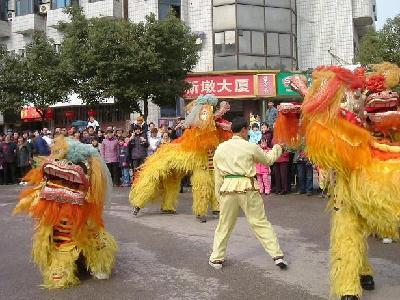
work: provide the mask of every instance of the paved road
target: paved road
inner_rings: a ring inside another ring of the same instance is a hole
[[[20,188],[16,186],[0,186],[0,299],[97,299],[231,299],[307,300],[328,299],[328,274],[329,214],[325,212],[324,200],[316,196],[311,197],[290,195],[282,196],[269,196],[266,200],[267,213],[276,230],[282,246],[290,263],[290,268],[286,271],[280,271],[274,265],[250,230],[243,215],[239,218],[228,248],[227,266],[222,270],[216,271],[208,266],[207,259],[211,249],[213,233],[218,220],[212,218],[205,224],[197,223],[191,214],[191,202],[190,193],[182,194],[177,216],[160,215],[158,206],[154,205],[141,211],[141,215],[135,218],[131,216],[127,199],[128,189],[119,188],[114,190],[114,196],[107,206],[105,216],[106,226],[118,241],[120,249],[117,258],[117,264],[111,280],[99,281],[84,277],[79,287],[63,290],[49,291],[38,288],[41,281],[39,272],[30,261],[31,238],[33,222],[26,216],[11,217],[11,212]],[[370,257],[375,268],[377,289],[364,295],[365,300],[396,300],[400,298],[400,247],[398,243],[385,245],[374,239],[370,239]]]

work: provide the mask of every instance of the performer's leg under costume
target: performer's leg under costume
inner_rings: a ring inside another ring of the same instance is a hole
[[[263,200],[258,191],[248,191],[250,192],[242,193],[222,194],[220,197],[220,209],[221,207],[219,223],[216,229],[215,234],[213,249],[210,259],[211,261],[220,260],[224,260],[226,250],[228,241],[237,219],[239,212],[239,208],[242,208],[250,225],[267,253],[272,257],[284,256],[281,250],[276,236],[271,224],[266,218]]]
[[[207,213],[209,201],[211,201],[212,205],[212,209],[218,211],[218,204],[215,199],[214,190],[214,179],[210,171],[206,167],[205,169],[201,168],[196,168],[193,172],[191,179],[192,183],[193,197],[193,213],[198,216],[205,216]]]
[[[166,179],[164,183],[163,200],[163,201],[161,205],[161,209],[165,211],[176,211],[177,204],[178,200],[178,196],[180,188],[181,177],[175,176],[171,176]]]
[[[366,225],[360,217],[351,210],[342,207],[339,211],[334,211],[332,216],[333,224],[331,234],[331,286],[331,293],[336,296],[351,295],[361,295],[360,275],[372,275],[372,269],[367,259],[366,240],[367,235],[365,231]]]
[[[104,278],[98,278],[100,279],[108,278],[110,275],[115,262],[115,254],[117,247],[115,240],[111,234],[104,230],[95,233],[91,233],[88,243],[84,243],[80,248],[82,248],[82,254],[84,255],[87,268],[95,277],[101,276]]]

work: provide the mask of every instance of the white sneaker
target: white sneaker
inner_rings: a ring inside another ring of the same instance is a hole
[[[209,260],[209,265],[215,269],[219,270],[222,269],[223,265],[223,261],[220,260],[212,261]]]
[[[282,269],[286,269],[288,265],[287,261],[284,260],[283,257],[276,257],[278,258],[274,258],[275,265],[281,268]]]
[[[109,274],[103,273],[96,273],[92,274],[92,276],[99,280],[104,280],[109,279]]]
[[[393,242],[394,241],[390,238],[383,238],[382,243],[387,244],[389,244]]]

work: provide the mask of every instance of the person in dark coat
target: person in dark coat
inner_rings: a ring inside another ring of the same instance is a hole
[[[18,173],[21,179],[22,178],[23,178],[30,169],[31,167],[32,162],[32,158],[31,149],[27,141],[23,140],[25,139],[21,137],[18,138],[17,149],[17,161]]]
[[[36,131],[35,133],[35,137],[33,141],[34,148],[35,150],[35,154],[39,156],[46,156],[50,155],[50,148],[48,144],[39,133],[39,132]]]
[[[143,132],[141,127],[140,126],[136,126],[132,129],[134,130],[133,135],[129,144],[129,151],[132,163],[132,167],[134,172],[142,165],[147,156],[147,151],[149,144],[147,138],[147,133]]]
[[[4,142],[1,144],[0,148],[0,152],[2,152],[2,156],[4,160],[3,164],[4,174],[4,182],[7,184],[15,184],[16,182],[17,157],[17,147],[15,143],[11,141],[11,136],[6,134]]]

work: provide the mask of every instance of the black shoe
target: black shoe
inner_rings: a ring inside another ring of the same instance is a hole
[[[360,298],[358,296],[352,295],[345,295],[341,297],[341,300],[359,300]]]
[[[199,222],[202,223],[206,223],[207,219],[206,220],[206,216],[202,216],[198,215],[196,217]]]
[[[360,277],[360,281],[361,285],[364,290],[374,290],[375,285],[373,277],[370,275],[361,275]]]
[[[137,215],[140,210],[140,207],[138,207],[134,206],[131,211],[131,212],[135,217]]]
[[[174,210],[165,210],[161,209],[161,213],[164,214],[176,214],[176,211]]]
[[[214,217],[219,218],[220,214],[220,211],[212,211],[213,216],[216,216]]]

